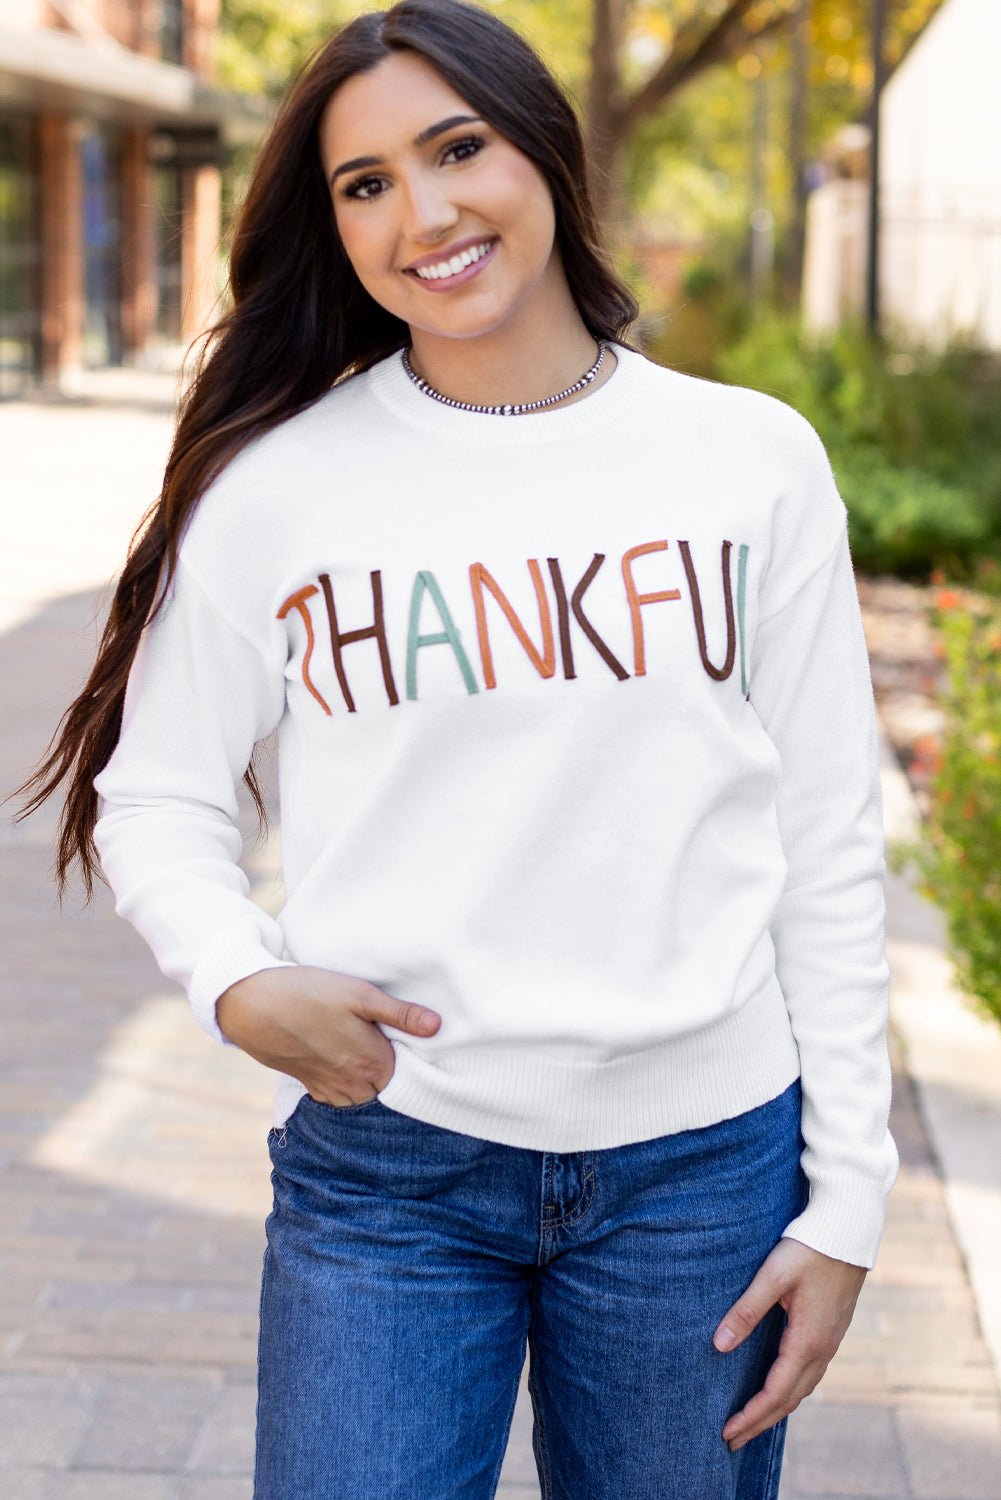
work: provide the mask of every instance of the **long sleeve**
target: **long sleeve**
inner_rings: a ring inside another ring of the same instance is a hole
[[[779,977],[800,1056],[803,1096],[801,1161],[810,1185],[810,1203],[783,1233],[833,1257],[868,1268],[874,1265],[885,1222],[885,1203],[898,1171],[898,1154],[888,1128],[891,1076],[886,1039],[889,969],[885,953],[885,852],[874,699],[843,504],[842,509],[841,531],[829,553],[779,608],[758,622],[752,658],[750,701],[780,755],[782,770],[777,809],[780,835],[788,864],[785,886],[770,925]]]
[[[283,934],[278,924],[250,899],[248,878],[237,863],[243,844],[238,828],[236,790],[256,743],[276,727],[284,708],[283,670],[225,619],[184,562],[182,553],[166,605],[144,632],[129,676],[119,741],[106,766],[95,779],[100,814],[94,836],[104,871],[116,898],[116,912],[132,924],[148,944],[162,972],[185,987],[196,1019],[218,1042],[227,1043],[215,1019],[215,1001],[229,985],[264,968],[286,965]]]
[[[614,375],[583,402],[508,423],[427,400],[394,351],[246,443],[205,490],[184,534],[174,596],[145,634],[130,681],[120,743],[94,784],[104,800],[95,838],[117,903],[213,1035],[217,997],[234,981],[284,962],[359,976],[389,995],[439,1011],[443,1023],[432,1037],[396,1035],[386,1105],[435,1126],[538,1151],[600,1150],[733,1119],[803,1077],[802,1157],[811,1203],[784,1232],[838,1259],[873,1264],[898,1161],[890,1135],[882,833],[874,709],[842,501],[818,433],[774,396],[682,375],[618,344]],[[280,737],[284,907],[274,920],[255,905],[240,867],[236,793],[255,744],[275,729]],[[303,1090],[297,1079],[279,1077],[273,1123],[282,1124]]]

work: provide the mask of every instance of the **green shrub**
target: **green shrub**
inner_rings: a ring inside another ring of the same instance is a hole
[[[860,444],[853,449],[830,453],[840,492],[847,506],[853,559],[858,569],[871,573],[892,573],[900,577],[924,578],[933,566],[956,578],[968,572],[971,558],[993,546],[991,519],[968,486],[939,478],[922,468],[894,466],[877,446]]]
[[[945,722],[930,788],[930,805],[918,842],[893,845],[887,860],[898,872],[912,865],[921,873],[921,891],[944,911],[957,983],[984,1016],[1001,1022],[1001,601],[985,596],[973,597],[964,608],[955,592],[942,590],[937,617],[948,668],[948,683],[943,702]]]
[[[846,326],[829,338],[805,341],[796,316],[776,310],[743,311],[732,281],[708,264],[691,268],[686,283],[687,302],[672,329],[670,320],[651,352],[666,363],[773,394],[796,408],[816,427],[827,447],[849,512],[854,558],[860,569],[926,579],[935,568],[962,582],[977,582],[986,562],[1001,562],[1001,378],[994,358],[959,342],[940,354],[885,346],[871,340],[860,326]]]
[[[721,350],[744,338],[751,312],[735,263],[734,247],[721,244],[713,256],[690,261],[681,277],[681,299],[676,305],[660,307],[647,347],[654,358],[672,368],[707,378],[720,378],[717,366]],[[653,291],[651,304],[657,300]]]

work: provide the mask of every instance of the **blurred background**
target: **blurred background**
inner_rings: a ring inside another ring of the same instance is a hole
[[[568,90],[587,134],[598,207],[617,263],[643,308],[633,336],[655,359],[700,377],[759,387],[797,407],[821,432],[846,503],[878,713],[890,866],[887,877],[894,1133],[902,1158],[882,1248],[845,1341],[821,1386],[791,1418],[781,1500],[913,1497],[929,1500],[1001,1500],[1001,514],[1001,0],[482,0],[530,39]],[[244,1500],[250,1493],[258,1285],[268,1187],[269,1076],[242,1053],[213,1050],[103,887],[91,907],[57,906],[50,867],[59,809],[53,799],[24,822],[0,827],[0,1494],[8,1500]],[[0,0],[0,684],[0,797],[30,772],[87,674],[129,539],[160,487],[189,345],[225,305],[225,244],[253,157],[290,75],[335,26],[370,6],[330,0]],[[244,861],[254,898],[275,912],[283,902],[276,823],[262,841],[243,800]],[[499,1493],[503,1500],[538,1500],[523,1384]]]

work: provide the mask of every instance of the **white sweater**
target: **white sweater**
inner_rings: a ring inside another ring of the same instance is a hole
[[[793,409],[768,396],[679,374],[615,343],[618,366],[599,389],[567,407],[509,418],[450,409],[416,389],[395,353],[248,445],[205,492],[186,531],[168,607],[144,634],[129,682],[120,742],[95,784],[101,800],[95,839],[119,911],[145,938],[163,973],[184,985],[198,1021],[221,1042],[214,1002],[231,983],[271,965],[304,963],[350,974],[442,1014],[439,1032],[424,1040],[386,1026],[396,1070],[380,1097],[388,1107],[436,1125],[519,1147],[562,1152],[611,1147],[710,1124],[767,1103],[801,1075],[808,1206],[784,1233],[837,1259],[873,1266],[899,1161],[889,1129],[883,830],[873,695],[843,506],[818,435]],[[256,742],[278,726],[285,905],[275,920],[249,898],[234,794]],[[273,1123],[282,1124],[306,1089],[278,1074]]]

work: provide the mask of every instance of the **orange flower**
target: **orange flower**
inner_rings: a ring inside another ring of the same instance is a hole
[[[955,590],[943,589],[939,589],[936,594],[935,599],[936,606],[939,610],[948,611],[959,607],[961,601],[960,596]]]

